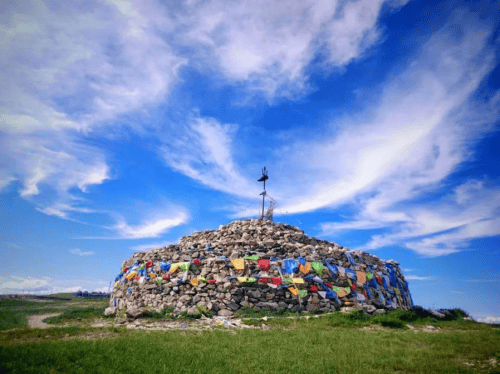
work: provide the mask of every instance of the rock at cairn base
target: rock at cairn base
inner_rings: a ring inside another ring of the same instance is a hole
[[[397,262],[381,260],[375,256],[361,252],[352,252],[337,244],[309,237],[301,230],[293,226],[261,220],[234,221],[214,231],[206,231],[183,237],[179,244],[135,254],[123,263],[121,271],[116,278],[109,305],[117,310],[126,309],[134,311],[130,316],[136,315],[144,306],[160,310],[171,307],[176,313],[210,311],[222,316],[231,316],[241,308],[248,307],[267,310],[314,311],[326,311],[343,308],[358,308],[372,314],[376,309],[407,308],[412,307],[412,299],[406,282]]]

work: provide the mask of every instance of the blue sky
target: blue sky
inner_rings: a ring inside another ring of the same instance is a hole
[[[400,262],[416,303],[428,307],[462,307],[478,319],[500,320],[500,148],[499,2],[372,0],[344,1],[135,1],[2,1],[0,16],[0,254],[0,293],[27,292],[46,293],[79,289],[107,290],[121,263],[135,252],[177,242],[184,235],[258,215],[261,187],[257,180],[264,165],[269,169],[268,193],[276,202],[275,220],[302,227],[307,234]]]

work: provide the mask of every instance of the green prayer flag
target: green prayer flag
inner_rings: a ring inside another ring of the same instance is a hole
[[[161,284],[163,280],[162,278],[156,278],[156,282],[157,284]]]
[[[181,267],[179,268],[185,271],[189,270],[190,266],[190,262],[183,262],[185,263],[181,263],[179,267]]]
[[[285,284],[289,284],[293,283],[292,279],[290,278],[284,278],[284,282]]]
[[[323,271],[323,264],[320,262],[312,262],[312,267],[315,272],[319,275],[322,275]]]
[[[248,283],[252,283],[256,282],[256,278],[252,277],[249,277],[247,280]]]
[[[307,296],[307,290],[304,290],[303,289],[299,290],[299,294],[298,292],[299,297],[303,298]]]
[[[367,274],[366,272],[366,277],[369,281],[370,280],[373,278],[373,274],[368,272]]]
[[[332,289],[334,291],[337,293],[339,293],[341,290],[341,288],[337,286],[333,286]]]
[[[244,259],[247,260],[259,260],[260,258],[260,256],[258,255],[254,255],[250,256],[245,256]]]

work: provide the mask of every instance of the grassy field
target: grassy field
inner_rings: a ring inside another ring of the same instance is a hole
[[[70,318],[70,314],[79,314],[84,311],[88,314],[92,309],[92,314],[96,316],[101,316],[109,303],[109,299],[87,299],[75,297],[71,294],[57,294],[56,297],[68,299],[71,300],[60,300],[47,302],[43,301],[2,300],[0,300],[0,331],[14,328],[27,327],[28,316],[37,314],[58,313],[63,313],[65,318]]]
[[[482,324],[464,320],[459,314],[449,321],[440,321],[417,312],[394,311],[385,315],[370,317],[357,312],[347,315],[336,313],[317,318],[293,317],[261,321],[251,318],[246,323],[256,325],[251,329],[215,327],[211,330],[183,329],[172,331],[139,331],[118,326],[95,328],[81,325],[43,329],[18,328],[0,332],[0,373],[364,373],[500,373],[500,326]],[[56,326],[62,322],[97,320],[95,314],[87,309],[96,310],[100,307],[89,301],[82,301],[79,306],[68,300],[66,310],[62,301],[57,311],[66,311],[65,317],[54,320]],[[27,316],[28,310],[45,313],[52,312],[55,305],[34,306],[29,303],[23,313],[21,304],[0,307],[8,314],[9,308],[18,315]]]

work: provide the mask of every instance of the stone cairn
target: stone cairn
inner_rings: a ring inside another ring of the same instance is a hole
[[[231,317],[237,311],[246,307],[277,311],[285,309],[292,311],[324,312],[337,309],[362,309],[369,313],[395,308],[409,309],[413,305],[408,286],[397,263],[391,260],[386,262],[370,254],[350,250],[334,243],[309,237],[296,227],[262,220],[249,219],[220,226],[218,230],[210,230],[183,237],[179,244],[134,254],[132,258],[123,262],[121,271],[116,278],[107,314],[113,314],[119,310],[127,309],[127,315],[133,309],[137,315],[144,310],[174,308],[174,313],[199,314],[203,311],[211,311],[223,317]]]

